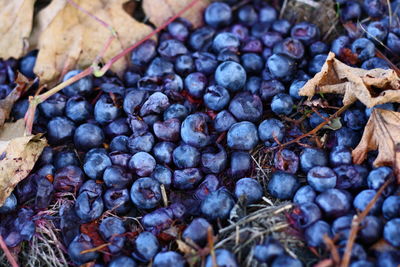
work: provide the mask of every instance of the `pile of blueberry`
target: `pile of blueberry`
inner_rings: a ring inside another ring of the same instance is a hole
[[[298,94],[300,88],[321,69],[330,50],[346,62],[350,52],[353,66],[364,68],[389,68],[387,61],[375,56],[378,49],[392,59],[400,50],[400,20],[400,1],[394,1],[389,9],[385,0],[364,0],[363,5],[356,1],[337,1],[342,21],[351,23],[367,31],[352,31],[326,44],[317,26],[308,22],[293,23],[279,18],[277,10],[264,1],[254,0],[236,7],[236,1],[214,2],[207,7],[204,14],[205,26],[195,29],[184,19],[175,20],[160,34],[158,42],[147,40],[131,54],[131,66],[121,79],[109,72],[102,78],[86,77],[65,88],[41,104],[35,117],[34,132],[45,132],[50,145],[45,148],[32,173],[20,183],[0,210],[0,234],[10,248],[33,238],[37,223],[44,218],[52,220],[61,233],[62,241],[71,263],[78,265],[93,261],[98,266],[129,266],[146,265],[150,262],[155,266],[188,266],[187,260],[176,248],[173,241],[180,238],[200,248],[208,246],[210,227],[218,234],[218,226],[226,225],[232,209],[239,199],[244,199],[248,205],[259,203],[264,195],[283,200],[292,200],[296,206],[289,219],[310,247],[325,250],[324,234],[332,238],[342,257],[354,216],[365,209],[385,181],[392,180],[361,225],[351,256],[351,267],[397,266],[400,262],[400,191],[395,182],[393,170],[388,167],[372,168],[376,153],[370,153],[364,165],[352,165],[351,149],[357,146],[371,110],[357,102],[341,116],[342,127],[336,131],[323,128],[319,133],[319,143],[312,138],[303,139],[301,144],[293,144],[280,149],[281,145],[314,128],[335,112],[334,106],[341,107],[341,98],[334,95],[317,96],[328,102],[330,107],[314,110],[302,104],[304,99]],[[267,237],[253,249],[254,258],[259,262],[276,267],[303,266],[302,262],[290,256],[276,239]],[[5,98],[12,89],[16,68],[31,79],[35,76],[32,70],[36,59],[36,51],[21,59],[0,62],[0,99]],[[274,171],[266,186],[252,176],[255,166],[250,152],[264,148],[274,150]],[[215,249],[215,260],[218,266],[240,266],[230,249]],[[15,120],[23,117],[29,105],[26,97],[14,104],[12,116]],[[142,227],[133,230],[126,217],[137,217]],[[57,215],[45,213],[56,203],[62,205]],[[398,104],[389,103],[379,107],[397,111]],[[96,235],[83,230],[86,225],[95,225]],[[206,257],[205,266],[214,266],[213,256]],[[78,69],[65,74],[64,80],[78,74]],[[82,253],[100,245],[96,237],[107,247]]]

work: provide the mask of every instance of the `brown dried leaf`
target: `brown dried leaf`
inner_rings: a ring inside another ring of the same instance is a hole
[[[343,94],[343,104],[348,105],[358,100],[368,107],[390,102],[400,102],[400,79],[394,70],[390,69],[389,70],[379,69],[366,70],[359,68],[350,67],[336,59],[334,53],[330,52],[327,59],[320,72],[315,75],[312,79],[308,81],[300,91],[299,94],[310,98],[316,94],[321,93]]]
[[[396,147],[400,142],[400,112],[395,112],[393,111],[375,108],[372,113],[364,130],[362,138],[359,144],[352,152],[353,160],[355,164],[361,164],[367,156],[367,152],[371,150],[378,150],[378,155],[373,164],[377,167],[385,165],[391,165],[395,167],[400,166],[399,158],[396,154]]]
[[[182,9],[189,4],[193,0],[143,0],[143,8],[150,20],[154,25],[159,26],[163,24],[166,20],[173,16]],[[195,28],[203,24],[203,11],[207,6],[211,2],[208,0],[202,0],[198,2],[183,15],[182,17],[188,20],[192,23]]]
[[[34,72],[39,76],[42,83],[57,80],[64,69],[79,68],[84,68],[92,64],[96,57],[102,50],[106,42],[111,36],[110,29],[102,25],[92,17],[72,5],[66,0],[53,0],[48,6],[39,12],[36,18],[35,25],[31,40],[34,45],[36,41],[39,52],[34,70]],[[151,27],[137,21],[124,11],[123,4],[128,0],[75,0],[74,2],[82,9],[87,11],[96,16],[110,25],[117,32],[118,36],[111,44],[104,55],[103,60],[107,61],[129,46],[142,39],[152,31]],[[119,74],[124,71],[129,61],[128,56],[114,63],[111,70]]]
[[[32,81],[28,81],[30,80],[20,73],[18,73],[15,82],[17,85],[5,99],[0,100],[0,129],[4,124],[7,119],[8,119],[12,108],[15,102],[19,99],[23,92],[29,88],[34,82]]]
[[[40,155],[43,149],[47,144],[46,139],[42,138],[42,134],[26,136],[24,136],[25,126],[24,120],[22,119],[14,123],[6,123],[0,133],[0,207],[11,193],[16,185],[28,175],[32,169],[36,161]]]
[[[21,57],[26,52],[27,46],[27,40],[31,32],[32,27],[33,9],[35,0],[0,0],[0,4],[1,8],[0,13],[0,36],[1,34],[0,43],[0,58],[7,59],[12,57],[17,58]]]

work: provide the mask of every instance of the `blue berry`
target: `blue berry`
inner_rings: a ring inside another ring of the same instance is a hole
[[[326,155],[324,151],[320,149],[314,148],[304,148],[300,156],[300,164],[301,168],[304,172],[308,172],[311,169],[316,166],[325,166],[328,164],[328,160]]]
[[[383,203],[382,209],[382,213],[385,218],[389,220],[397,217],[400,217],[400,196],[396,196],[390,196],[385,199]]]
[[[292,99],[289,95],[282,93],[281,93],[274,96],[271,103],[271,108],[274,113],[278,115],[288,115],[292,113],[293,107],[294,104]]]
[[[336,189],[328,189],[316,197],[316,202],[323,212],[326,217],[331,218],[336,218],[344,215],[350,211],[351,205],[351,197],[347,191]]]
[[[288,267],[302,267],[303,265],[300,260],[299,260],[287,255],[281,255],[274,260],[271,266],[272,267],[279,267],[283,266]]]
[[[352,52],[357,54],[359,60],[364,61],[375,56],[375,46],[373,42],[368,39],[364,38],[359,38],[354,41],[351,46]]]
[[[263,112],[263,107],[262,102],[258,95],[254,95],[249,92],[245,91],[237,94],[231,101],[229,105],[229,110],[232,115],[234,115],[237,120],[242,121],[247,121],[256,122],[260,120],[262,116]]]
[[[140,178],[135,181],[132,185],[130,193],[131,199],[134,204],[137,208],[144,209],[151,209],[156,207],[161,200],[161,195],[160,184],[154,179],[147,177],[143,177],[145,178]]]
[[[243,88],[246,82],[246,73],[243,67],[239,64],[233,61],[225,61],[218,66],[215,73],[215,80],[218,85],[224,87],[232,92],[236,92]]]
[[[297,204],[301,204],[309,202],[314,202],[315,199],[317,194],[313,188],[309,185],[305,185],[305,186],[300,187],[296,192],[293,198],[293,202]]]
[[[296,67],[295,61],[291,58],[286,55],[282,54],[274,54],[268,58],[266,66],[274,77],[285,79],[289,78],[294,74]]]
[[[181,126],[181,138],[185,143],[198,148],[204,147],[208,145],[210,141],[210,137],[208,132],[207,119],[206,115],[202,113],[197,113],[188,116],[183,122]]]
[[[257,129],[253,123],[246,121],[242,121],[232,125],[227,134],[227,144],[231,149],[244,150],[250,150],[254,148],[257,144],[259,139],[258,138],[258,134]]]
[[[80,265],[84,264],[84,263],[96,260],[97,257],[98,259],[99,253],[95,251],[86,253],[81,253],[82,251],[94,248],[94,245],[90,237],[85,234],[78,234],[72,241],[69,245],[68,248],[68,254],[69,256],[75,264]]]
[[[274,172],[268,184],[267,188],[269,193],[273,196],[280,199],[291,199],[296,191],[300,186],[300,184],[297,178],[297,177],[292,174],[280,171],[275,171],[277,172]]]
[[[93,80],[91,76],[85,76],[87,77],[82,78],[77,81],[66,87],[62,90],[63,93],[68,96],[85,95],[89,94],[92,90],[93,84]],[[70,71],[64,76],[63,81],[65,81],[77,75],[82,71],[79,70],[74,70]]]
[[[156,236],[149,232],[141,232],[137,237],[134,242],[135,247],[133,255],[134,257],[135,258],[142,262],[148,262],[156,255],[160,248],[160,246]]]
[[[236,182],[235,189],[235,195],[238,199],[241,197],[245,197],[248,204],[253,204],[257,202],[261,199],[263,195],[263,191],[261,185],[256,179],[248,178],[242,178]]]
[[[233,198],[229,192],[225,188],[221,188],[207,195],[204,200],[202,200],[200,209],[205,216],[211,220],[221,219],[225,219],[229,217],[230,212],[233,207],[235,202],[234,202]]]
[[[322,220],[318,220],[313,224],[306,229],[305,232],[305,238],[307,242],[308,245],[312,247],[320,247],[324,248],[325,247],[325,243],[323,238],[325,234],[329,237],[332,237],[332,233],[330,225],[326,222]]]
[[[68,141],[72,140],[75,130],[75,124],[70,120],[64,117],[56,117],[54,118],[48,122],[47,127],[47,133],[48,139],[51,144],[63,144]]]
[[[204,246],[206,244],[208,235],[208,229],[212,227],[206,219],[201,218],[197,218],[192,220],[192,221],[183,232],[182,236],[184,239],[188,239],[194,242],[200,246]]]
[[[309,170],[307,174],[307,180],[308,184],[312,186],[314,190],[318,191],[319,192],[323,192],[336,186],[337,178],[335,172],[331,169],[327,167],[321,166],[316,166]]]
[[[285,134],[285,127],[283,123],[276,119],[273,118],[265,120],[259,125],[258,129],[258,133],[261,140],[261,141],[265,142],[274,143],[276,140],[280,142],[283,138]]]
[[[371,189],[367,189],[362,191],[355,196],[353,203],[354,207],[360,211],[360,212],[364,211],[367,206],[374,197],[376,195],[376,191]],[[372,207],[369,214],[377,214],[380,212],[383,202],[382,198],[380,196],[377,201]]]
[[[204,103],[207,108],[217,111],[219,111],[223,109],[228,105],[230,98],[230,96],[228,90],[221,86],[217,85],[214,85],[207,88],[203,99],[204,99]]]
[[[219,27],[226,26],[231,22],[232,16],[232,12],[230,6],[224,3],[220,2],[216,2],[211,4],[206,8],[204,15],[205,23],[213,27]]]
[[[385,240],[395,247],[400,247],[400,218],[396,218],[389,220],[384,227],[383,236]]]
[[[166,252],[159,252],[155,257],[153,262],[153,266],[156,267],[167,267],[171,266],[182,267],[186,266],[186,262],[183,256],[173,251],[168,251]]]
[[[213,125],[215,130],[218,132],[224,132],[228,130],[229,130],[230,127],[237,122],[237,121],[230,112],[226,110],[223,110],[217,114],[213,121],[214,125]]]
[[[216,265],[218,266],[237,267],[239,266],[234,255],[229,251],[225,249],[216,249],[215,251]],[[211,255],[209,255],[206,260],[205,267],[213,267],[214,265],[213,260]]]

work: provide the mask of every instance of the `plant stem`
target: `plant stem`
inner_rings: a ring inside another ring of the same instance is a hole
[[[17,262],[9,250],[7,246],[4,241],[4,240],[0,234],[0,246],[1,248],[4,252],[7,258],[7,259],[12,267],[19,267],[18,263]]]

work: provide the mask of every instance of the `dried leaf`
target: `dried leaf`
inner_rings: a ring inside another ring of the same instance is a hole
[[[308,81],[300,91],[299,94],[310,98],[316,94],[321,93],[343,94],[343,104],[348,105],[358,100],[368,107],[390,102],[400,102],[400,79],[394,70],[390,69],[386,70],[382,69],[378,69],[366,70],[358,68],[350,67],[336,59],[334,53],[330,52],[327,59],[320,72],[315,75],[312,79]]]
[[[35,23],[35,28],[32,35],[31,42],[34,45],[37,41],[37,47],[39,51],[34,71],[39,76],[42,83],[57,80],[64,69],[79,68],[83,68],[91,65],[96,57],[100,52],[111,35],[110,29],[100,24],[94,17],[89,15],[81,10],[85,10],[99,18],[112,27],[117,32],[118,36],[111,44],[104,54],[103,60],[107,61],[129,46],[142,39],[152,31],[151,27],[139,22],[135,20],[123,10],[123,4],[128,0],[90,0],[92,1],[78,0],[73,1],[82,9],[73,6],[66,0],[53,0],[49,5],[38,13]],[[129,61],[128,56],[114,63],[111,70],[119,74],[124,71]]]
[[[42,138],[42,134],[26,136],[24,136],[25,125],[23,118],[14,123],[6,123],[0,133],[0,207],[11,193],[16,185],[28,175],[32,169],[36,161],[40,155],[43,149],[47,144],[46,139]]]
[[[32,27],[33,9],[35,0],[0,0],[0,4],[1,8],[0,13],[0,36],[1,34],[0,43],[0,58],[7,59],[12,57],[17,58],[21,57],[25,53],[27,48],[27,40],[31,32]]]
[[[372,113],[366,126],[361,140],[357,147],[352,151],[353,160],[355,164],[361,164],[366,159],[368,150],[378,150],[378,155],[373,164],[376,167],[386,165],[391,165],[394,167],[400,166],[400,162],[395,162],[400,160],[397,156],[396,149],[397,146],[400,142],[400,112],[395,112],[393,111],[375,108]]]
[[[340,129],[342,126],[341,122],[341,118],[339,117],[335,118],[333,118],[328,124],[323,126],[323,127],[321,128],[326,129],[335,130],[333,131]]]
[[[25,76],[20,73],[19,72],[15,81],[17,85],[5,99],[0,100],[0,128],[2,127],[5,122],[9,117],[10,113],[15,102],[17,101],[24,91],[28,89],[33,83],[33,81],[29,81]]]
[[[163,24],[166,20],[173,16],[182,9],[189,4],[193,0],[143,0],[143,8],[150,20],[154,25],[159,26]],[[210,1],[208,0],[201,0],[194,5],[189,11],[185,13],[182,17],[188,20],[192,23],[195,28],[203,24],[203,10],[206,8]]]
[[[195,254],[196,251],[190,246],[183,241],[178,239],[177,238],[176,242],[178,246],[178,250],[182,252],[184,255],[188,255]]]

